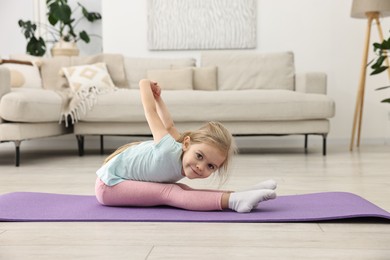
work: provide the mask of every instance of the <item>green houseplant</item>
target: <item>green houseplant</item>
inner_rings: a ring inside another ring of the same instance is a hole
[[[18,23],[27,41],[26,52],[31,55],[38,56],[43,56],[46,52],[46,43],[48,42],[55,43],[60,41],[71,42],[75,43],[80,40],[89,43],[90,41],[90,35],[84,30],[77,32],[76,31],[77,26],[83,18],[92,23],[102,18],[100,13],[96,12],[90,12],[82,5],[78,2],[76,7],[73,11],[68,3],[68,0],[46,0],[47,10],[47,19],[50,25],[42,24],[38,24],[28,21],[19,20]],[[45,41],[41,36],[37,36],[37,32],[38,26],[46,30],[50,38]],[[80,7],[81,9],[82,16],[77,19],[74,16]]]
[[[371,66],[372,71],[370,75],[375,75],[387,70],[389,67],[383,64],[386,59],[388,59],[390,48],[390,36],[388,39],[384,39],[381,43],[374,43],[373,45],[375,54],[378,56],[368,64],[374,63]],[[381,101],[381,102],[386,103],[390,103],[390,98],[386,98]],[[390,88],[390,86],[386,86],[378,88],[375,90],[381,90]]]

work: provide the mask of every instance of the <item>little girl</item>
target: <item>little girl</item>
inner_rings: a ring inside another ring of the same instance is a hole
[[[205,211],[229,209],[239,212],[250,212],[260,202],[275,198],[276,183],[271,180],[260,183],[246,190],[237,192],[193,189],[188,186],[177,181],[185,177],[191,179],[206,178],[214,173],[226,179],[227,168],[236,149],[233,137],[225,127],[216,122],[210,122],[195,131],[190,131],[180,134],[176,128],[169,112],[161,96],[161,89],[157,83],[144,79],[139,82],[142,103],[146,119],[153,136],[153,141],[148,141],[137,143],[131,143],[121,147],[107,158],[104,165],[97,172],[98,177],[95,186],[97,200],[103,205],[112,206],[147,206],[166,205],[189,210]]]

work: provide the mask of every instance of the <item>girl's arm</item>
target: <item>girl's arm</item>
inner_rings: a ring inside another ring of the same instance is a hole
[[[161,96],[161,90],[157,83],[152,83],[152,89],[157,106],[157,111],[166,129],[172,137],[176,140],[180,137],[180,134],[176,127],[175,128],[174,122],[168,109],[166,105]]]
[[[165,126],[158,113],[157,106],[155,100],[155,95],[152,90],[152,86],[150,80],[144,79],[139,82],[141,97],[142,102],[146,119],[153,136],[154,142],[159,142],[168,132],[165,127]]]

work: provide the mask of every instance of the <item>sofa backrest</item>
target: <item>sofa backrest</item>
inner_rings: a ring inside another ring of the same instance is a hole
[[[63,87],[68,85],[66,78],[60,72],[63,67],[75,66],[88,64],[92,64],[100,62],[106,63],[107,69],[116,87],[128,88],[128,85],[124,69],[123,55],[117,54],[98,54],[91,56],[74,56],[76,57],[61,56],[46,58],[41,58],[41,73],[43,85],[44,89],[60,89]]]
[[[138,85],[140,80],[147,77],[148,70],[167,70],[184,68],[193,67],[196,65],[196,60],[192,58],[178,58],[174,59],[168,58],[141,58],[125,57],[124,60],[126,75],[130,88],[135,89],[140,87]]]
[[[292,52],[268,53],[245,52],[239,51],[207,51],[201,53],[201,66],[204,67],[217,66],[218,82],[218,89],[221,90],[258,89],[279,89],[294,90],[294,58]]]

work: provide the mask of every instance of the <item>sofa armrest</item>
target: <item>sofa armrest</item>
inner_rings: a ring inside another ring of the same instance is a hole
[[[310,93],[319,94],[326,94],[327,92],[327,76],[325,73],[319,72],[310,72],[306,73],[297,73],[295,76],[295,90],[298,92]]]
[[[9,92],[10,92],[10,86],[11,84],[10,73],[9,69],[4,67],[0,67],[0,98],[1,100],[2,96]]]

